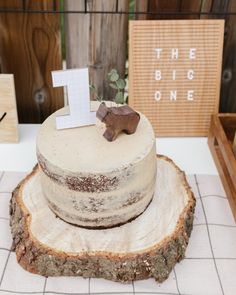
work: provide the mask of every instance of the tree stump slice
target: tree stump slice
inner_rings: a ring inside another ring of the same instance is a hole
[[[186,180],[185,175],[171,160],[163,156],[157,156],[157,173],[156,192],[154,198],[144,213],[134,220],[121,226],[108,229],[97,230],[81,228],[67,223],[56,217],[48,207],[43,195],[40,184],[40,172],[38,166],[20,183],[13,193],[10,206],[11,228],[13,239],[13,249],[15,249],[18,263],[27,271],[45,276],[70,276],[99,277],[115,281],[126,282],[153,277],[160,283],[166,279],[176,263],[183,259],[192,228],[195,205],[195,198]]]

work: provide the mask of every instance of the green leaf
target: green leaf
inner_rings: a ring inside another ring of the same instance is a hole
[[[125,81],[122,79],[118,79],[120,80],[116,81],[116,83],[119,89],[124,89],[126,85]]]
[[[125,103],[124,102],[124,97],[122,92],[118,92],[115,97],[115,102],[121,104]]]
[[[111,74],[109,78],[111,82],[114,82],[118,80],[119,78],[119,77],[118,73],[112,73],[112,76]]]
[[[112,69],[108,74],[108,76],[111,76],[113,74],[117,74],[117,70],[116,69]]]
[[[117,84],[110,83],[110,85],[109,83],[110,87],[117,90],[119,88],[115,85]]]
[[[92,92],[95,92],[96,91],[96,87],[92,84],[90,84],[89,87]]]

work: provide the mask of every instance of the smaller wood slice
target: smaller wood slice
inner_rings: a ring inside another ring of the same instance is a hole
[[[176,263],[184,258],[185,252],[192,229],[195,204],[195,199],[187,183],[184,173],[169,159],[163,156],[157,156],[157,179],[155,196],[146,211],[133,221],[119,227],[108,229],[96,230],[86,229],[71,225],[56,217],[48,207],[41,190],[38,166],[20,183],[13,193],[10,206],[11,228],[13,239],[13,248],[15,249],[18,263],[25,269],[31,272],[45,276],[69,276],[100,277],[111,280],[125,282],[153,277],[160,283],[166,279]]]

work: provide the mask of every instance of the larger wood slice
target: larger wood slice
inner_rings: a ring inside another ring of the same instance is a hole
[[[38,166],[20,183],[13,193],[10,206],[11,222],[11,229],[13,237],[13,248],[15,249],[18,263],[28,271],[46,276],[69,276],[100,277],[111,280],[124,282],[152,277],[161,282],[166,279],[176,263],[183,259],[192,228],[195,203],[195,199],[187,183],[184,173],[169,159],[163,156],[157,156],[157,173],[156,192],[152,201],[144,213],[134,220],[122,226],[108,229],[96,230],[81,228],[67,223],[56,217],[48,207],[41,189]]]

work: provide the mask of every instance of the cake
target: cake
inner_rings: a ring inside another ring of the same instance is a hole
[[[155,136],[151,124],[145,116],[140,113],[140,121],[134,134],[128,135],[123,133],[113,142],[109,142],[102,136],[104,129],[95,125],[61,130],[56,130],[56,116],[68,114],[70,110],[66,107],[59,110],[46,119],[40,128],[37,138],[37,156],[40,169],[41,186],[49,207],[58,217],[69,223],[88,228],[107,228],[117,226],[132,220],[144,212],[153,198],[156,178],[156,159]]]
[[[96,111],[106,126],[102,124],[71,129],[56,130],[55,117],[69,112],[67,108],[62,109],[52,115],[42,125],[37,136],[37,152],[39,165],[14,189],[10,204],[10,222],[13,239],[12,250],[15,250],[18,263],[27,271],[44,276],[78,276],[100,278],[123,282],[152,278],[161,283],[167,278],[177,262],[183,259],[192,229],[195,205],[195,198],[186,180],[185,175],[170,159],[164,156],[156,156],[155,147],[155,140],[152,128],[145,116],[135,113],[140,119],[135,133],[127,135],[123,131],[130,133],[133,129],[119,125],[121,133],[106,137],[106,129],[114,127],[103,106],[103,112]]]

